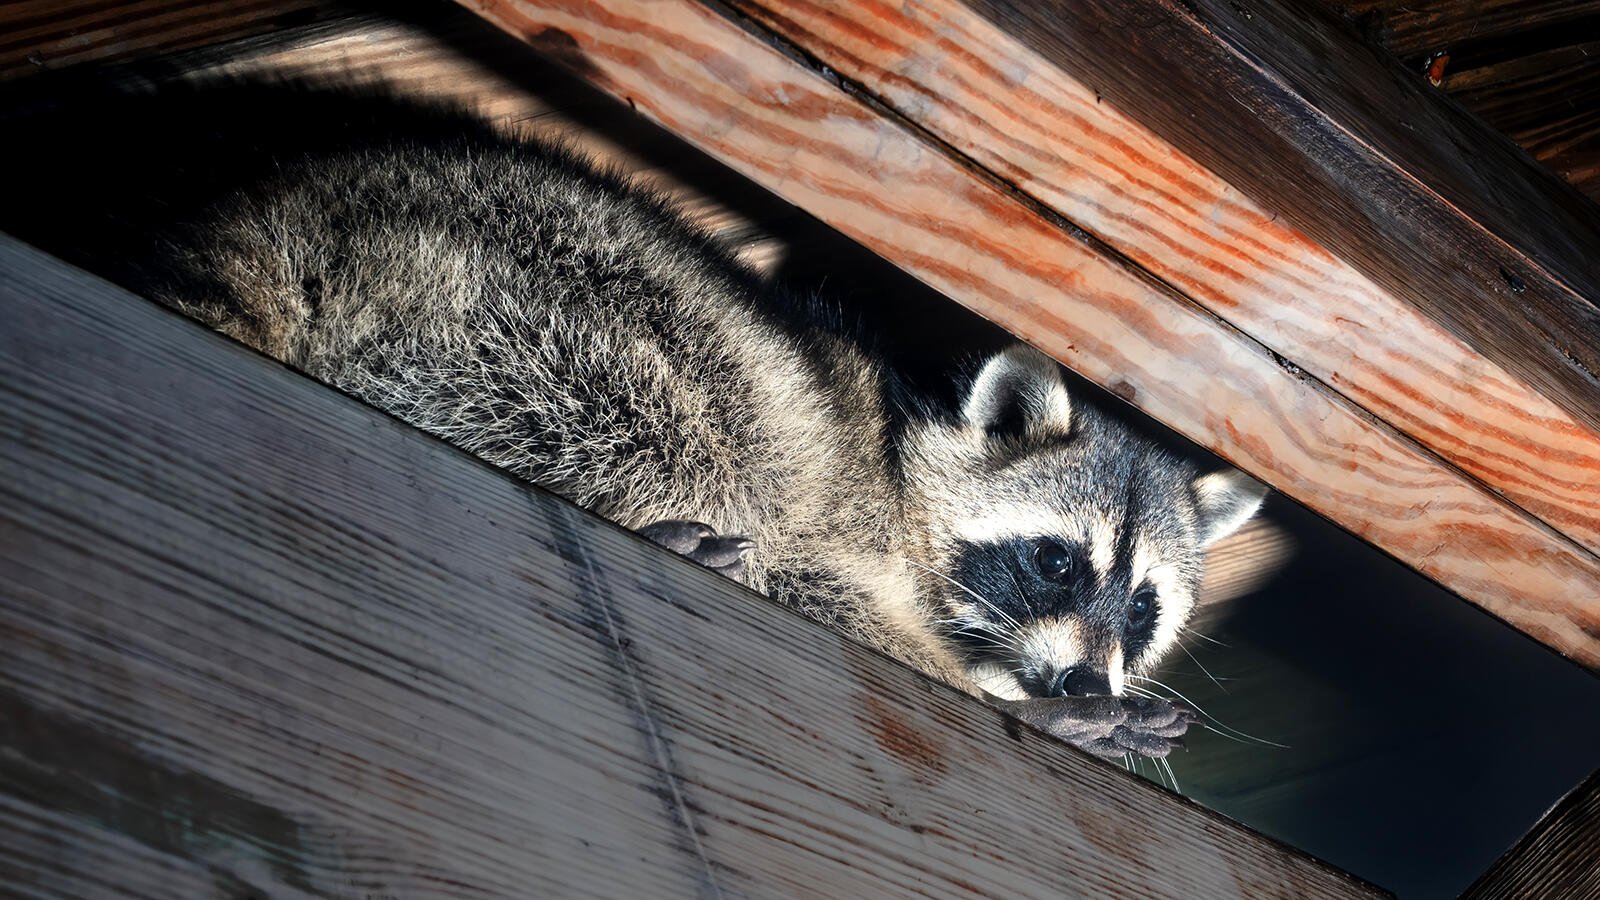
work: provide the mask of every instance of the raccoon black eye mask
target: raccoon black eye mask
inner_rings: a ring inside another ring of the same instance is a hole
[[[555,146],[522,139],[458,111],[303,87],[230,84],[64,101],[52,120],[11,123],[13,170],[30,172],[0,209],[1,227],[161,302],[952,684],[993,701],[1023,720],[1101,756],[1168,754],[1195,716],[1181,705],[1120,696],[1124,675],[1148,669],[1168,647],[1192,603],[1204,547],[1249,517],[1262,489],[1236,472],[1197,473],[1068,393],[1057,363],[1021,344],[995,354],[966,376],[955,407],[909,388],[883,351],[893,336],[865,334],[825,302],[761,280],[660,197]],[[130,136],[114,155],[101,152],[105,133]]]

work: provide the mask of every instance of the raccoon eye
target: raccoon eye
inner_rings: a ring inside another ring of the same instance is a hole
[[[1128,609],[1128,623],[1131,628],[1137,630],[1147,625],[1157,608],[1156,591],[1150,588],[1143,588],[1134,594]]]
[[[1035,562],[1039,572],[1046,579],[1058,582],[1064,581],[1070,576],[1072,569],[1072,560],[1069,551],[1061,543],[1051,540],[1043,540],[1038,543],[1035,553]]]

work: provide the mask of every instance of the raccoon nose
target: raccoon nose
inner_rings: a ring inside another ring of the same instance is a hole
[[[1064,696],[1108,695],[1112,693],[1107,675],[1088,666],[1074,666],[1063,671],[1057,678],[1052,686],[1052,695]]]

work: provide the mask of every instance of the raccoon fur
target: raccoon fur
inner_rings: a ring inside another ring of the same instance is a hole
[[[76,105],[11,127],[10,171],[29,173],[5,214],[5,229],[119,282],[604,516],[714,566],[758,590],[1102,755],[1166,754],[1193,716],[1179,707],[1121,696],[1125,674],[1149,669],[1173,643],[1194,602],[1205,547],[1252,515],[1264,489],[1235,471],[1200,474],[1070,393],[1057,363],[1020,343],[983,361],[953,409],[909,393],[872,340],[821,303],[760,280],[662,199],[560,148],[511,136],[463,113],[375,96],[279,86],[229,86],[118,96],[98,109]],[[119,136],[114,152],[103,152],[103,135]]]

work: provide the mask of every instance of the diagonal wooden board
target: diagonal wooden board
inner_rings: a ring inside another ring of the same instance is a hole
[[[1600,595],[1600,560],[1586,550],[1206,310],[1177,294],[1049,212],[1016,197],[986,171],[838,84],[832,71],[802,63],[748,21],[736,22],[694,0],[474,0],[467,5],[776,193],[806,209],[934,287],[1053,354],[1078,371],[1582,665],[1600,667],[1600,611],[1588,599]]]
[[[1600,550],[1600,431],[1583,423],[1453,335],[1418,307],[1363,275],[1288,222],[1296,197],[1272,207],[1256,202],[1146,128],[1093,87],[1073,77],[960,0],[733,0],[732,5],[912,123],[990,172],[1014,190],[1071,221],[1214,314],[1594,552]]]
[[[1013,722],[976,702],[197,326],[8,239],[0,240],[0,876],[49,897],[111,892],[126,896],[682,896],[791,895],[886,896],[1368,897],[1372,888]]]
[[[157,49],[167,51],[254,36],[273,30],[314,21],[332,13],[338,0],[128,0],[110,4],[92,0],[15,0],[0,5],[0,81],[88,62],[120,59]]]
[[[1114,102],[1254,198],[1278,201],[1276,209],[1337,256],[1350,262],[1592,427],[1600,427],[1600,278],[1593,249],[1600,244],[1600,207],[1544,169],[1503,136],[1364,44],[1351,26],[1314,2],[1295,0],[968,0],[970,5],[1068,71],[1095,84]]]

